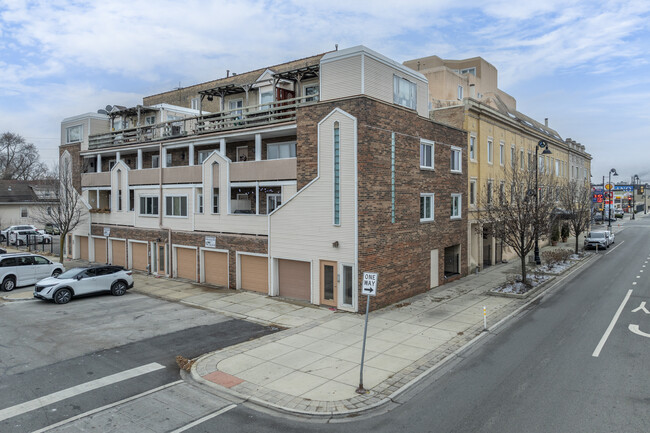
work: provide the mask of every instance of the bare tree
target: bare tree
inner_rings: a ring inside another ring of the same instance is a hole
[[[16,179],[17,180],[30,180],[46,178],[50,173],[46,165],[40,161],[40,156],[38,150],[34,144],[28,142],[20,135],[9,132],[5,132],[0,135],[0,178],[4,180]]]
[[[591,189],[589,185],[584,182],[575,180],[571,180],[560,187],[560,195],[559,204],[566,212],[566,218],[570,225],[575,238],[575,253],[579,254],[579,235],[588,229],[591,221],[592,206],[591,201]]]
[[[40,223],[45,224],[49,223],[59,228],[60,234],[60,241],[59,262],[63,263],[64,252],[66,248],[66,243],[67,235],[73,231],[85,220],[84,204],[79,194],[73,184],[72,163],[69,154],[64,154],[60,160],[60,165],[58,168],[58,179],[55,179],[48,183],[50,189],[57,197],[57,203],[53,205],[49,204],[44,204],[37,209],[35,219]]]
[[[556,180],[551,174],[545,174],[542,169],[537,172],[537,183],[535,170],[538,168],[530,158],[528,168],[523,168],[516,156],[511,165],[504,167],[502,182],[497,187],[488,181],[477,201],[479,206],[478,219],[482,231],[493,236],[512,248],[521,261],[521,274],[522,282],[528,284],[526,257],[534,249],[536,232],[540,237],[549,232],[552,223],[556,192]]]

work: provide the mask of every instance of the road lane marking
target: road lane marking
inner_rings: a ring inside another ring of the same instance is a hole
[[[8,419],[78,395],[84,393],[109,385],[162,369],[165,367],[157,363],[152,363],[135,368],[111,375],[92,381],[88,382],[29,401],[7,408],[0,410],[0,422]]]
[[[611,248],[609,252],[605,253],[605,255],[608,255],[609,254],[625,242],[624,240],[622,241],[615,246]]]
[[[86,412],[45,427],[34,431],[31,433],[43,433],[83,418],[91,416],[95,414],[129,402],[176,385],[183,383],[183,380],[179,380],[144,392],[124,399],[98,408]]]
[[[631,295],[632,291],[631,288],[627,293],[623,301],[618,309],[609,325],[601,339],[596,348],[592,354],[593,357],[598,357],[602,349],[618,319]]]
[[[236,407],[235,403],[228,406],[219,410],[218,411],[203,417],[185,426],[175,430],[169,433],[180,433],[185,431],[189,429],[206,421],[222,414]]]
[[[650,334],[640,331],[639,326],[635,324],[630,324],[628,327],[629,330],[634,333],[638,335],[650,338]]]

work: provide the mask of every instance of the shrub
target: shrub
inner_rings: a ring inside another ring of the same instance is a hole
[[[570,234],[570,228],[568,223],[564,223],[562,226],[561,231],[561,237],[564,239],[568,238]]]

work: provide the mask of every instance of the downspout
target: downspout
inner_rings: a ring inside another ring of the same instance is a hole
[[[164,228],[162,219],[163,217],[163,209],[164,205],[163,198],[163,165],[164,161],[162,159],[162,141],[159,145],[159,161],[160,159],[159,168],[159,229],[168,231],[168,243],[167,272],[171,276],[173,276],[173,273],[171,269],[171,265],[172,249],[171,245],[172,239],[172,235],[171,228],[165,227]]]

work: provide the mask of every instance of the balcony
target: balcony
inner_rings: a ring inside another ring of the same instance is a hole
[[[184,166],[164,168],[163,171],[163,183],[166,184],[189,183],[202,183],[202,166],[198,165],[193,166]]]
[[[235,162],[230,165],[230,179],[232,182],[255,181],[295,180],[297,177],[297,169],[296,158],[288,158],[284,159],[278,159],[257,161]]]
[[[295,122],[298,107],[316,103],[318,98],[317,94],[305,96],[235,109],[207,115],[165,122],[154,125],[143,126],[121,130],[103,134],[89,136],[89,150],[172,139],[188,136],[195,136],[203,134],[249,128],[291,122]]]
[[[111,186],[110,172],[101,172],[99,173],[82,173],[81,178],[81,187],[96,187]]]

